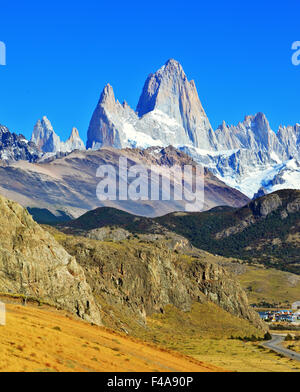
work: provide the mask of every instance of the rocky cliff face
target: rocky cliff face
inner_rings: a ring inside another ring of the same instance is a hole
[[[271,129],[268,121],[266,117],[263,113],[259,113],[254,116],[246,116],[243,122],[241,122],[236,126],[228,126],[224,122],[216,131],[216,136],[221,146],[227,147],[227,149],[232,149],[236,148],[241,149],[247,149],[253,151],[270,152],[274,152],[282,155],[283,150],[275,134]]]
[[[70,137],[67,140],[63,145],[61,149],[64,152],[71,152],[75,150],[85,150],[85,146],[82,140],[79,135],[78,129],[74,127],[73,126]]]
[[[198,302],[203,303],[209,300],[231,313],[237,316],[248,320],[257,326],[262,327],[259,317],[248,305],[246,294],[228,272],[217,264],[206,261],[205,257],[201,259],[183,255],[173,250],[182,247],[182,240],[178,237],[178,244],[172,242],[172,249],[166,245],[165,239],[145,240],[126,239],[126,243],[102,243],[96,240],[84,239],[80,237],[67,236],[63,239],[60,235],[60,241],[67,251],[74,256],[84,270],[95,297],[114,321],[122,325],[126,319],[134,319],[136,323],[145,324],[146,316],[156,313],[163,312],[166,305],[171,304],[184,311],[189,311],[193,303]],[[119,322],[115,320],[115,315],[121,312],[122,316]]]
[[[250,207],[253,212],[254,215],[263,218],[267,216],[271,213],[275,211],[280,207],[282,206],[282,200],[279,194],[274,193],[274,194],[269,195],[268,197],[264,197],[254,201],[254,202],[250,204]]]
[[[280,143],[284,146],[285,152],[286,153],[288,157],[294,157],[298,159],[299,161],[300,157],[299,149],[300,143],[300,124],[296,124],[295,126],[280,126],[277,135],[278,138]]]
[[[60,151],[60,139],[58,135],[54,131],[51,123],[45,115],[41,120],[38,120],[35,126],[32,134],[31,141],[35,143],[44,153],[49,153],[56,152]]]
[[[217,146],[217,142],[214,133],[204,110],[199,99],[196,87],[194,81],[188,81],[181,65],[176,60],[171,59],[161,68],[154,74],[149,75],[146,81],[136,109],[137,113],[141,117],[152,111],[158,110],[164,113],[171,119],[175,119],[185,130],[189,139],[189,144],[197,147],[215,150]],[[182,140],[177,142],[182,145]]]
[[[166,305],[171,304],[184,311],[189,311],[193,303],[211,301],[231,313],[252,323],[258,328],[264,328],[256,313],[248,306],[247,297],[235,280],[218,264],[207,261],[205,257],[191,256],[180,253],[182,249],[190,248],[188,241],[176,235],[167,239],[163,236],[146,236],[140,239],[130,238],[123,242],[103,242],[81,237],[68,236],[49,228],[51,235],[34,222],[28,213],[19,205],[0,196],[0,293],[20,294],[25,297],[34,297],[76,314],[83,319],[101,325],[100,312],[104,313],[107,327],[125,325],[128,318],[146,327],[146,316],[159,312],[163,312]],[[59,240],[60,245],[55,239],[52,234]]]
[[[0,292],[5,293],[20,294],[41,299],[69,311],[90,322],[101,324],[100,314],[82,269],[77,263],[74,257],[70,256],[61,245],[57,243],[51,235],[34,222],[28,212],[19,205],[0,196]]]
[[[27,141],[23,135],[18,135],[14,133],[11,133],[7,127],[0,125],[0,159],[8,163],[14,161],[22,160],[26,160],[30,162],[34,162],[41,156],[41,152],[33,142]]]
[[[51,123],[45,115],[42,120],[38,120],[35,126],[32,134],[31,141],[35,143],[43,153],[49,153],[70,152],[77,149],[84,150],[85,148],[84,144],[80,137],[77,129],[73,128],[70,136],[66,142],[61,141],[59,136],[55,132],[53,128]]]
[[[282,222],[284,225],[284,220],[300,211],[300,191],[286,190],[283,191],[279,191],[272,194],[263,196],[253,201],[239,211],[232,214],[236,219],[235,225],[229,227],[217,233],[215,236],[217,240],[223,238],[229,237],[232,235],[243,232],[247,228],[256,225],[264,224],[262,222],[276,213]],[[297,230],[297,223],[295,228],[289,226],[285,228],[286,232],[284,235],[287,236],[290,231]],[[298,216],[293,216],[294,223],[298,220]],[[282,223],[274,220],[274,224],[280,225]],[[274,226],[274,230],[279,229]],[[267,236],[267,232],[262,235]]]
[[[100,97],[98,104],[93,114],[89,127],[87,135],[87,143],[85,147],[95,149],[106,146],[114,146],[118,148],[122,147],[118,130],[116,129],[116,125],[111,119],[112,116],[122,116],[123,108],[118,101],[116,102],[113,90],[111,86],[108,83],[103,90]]]

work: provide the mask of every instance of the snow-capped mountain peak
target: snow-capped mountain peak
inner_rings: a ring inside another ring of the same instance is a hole
[[[116,99],[112,87],[108,84],[104,87],[97,106],[93,114],[88,131],[87,148],[97,149],[106,146],[110,146],[118,148],[131,147],[147,148],[153,146],[164,146],[172,145],[191,155],[196,161],[206,166],[218,177],[251,197],[257,192],[260,187],[274,177],[282,165],[292,157],[300,160],[299,148],[300,144],[300,127],[298,123],[293,127],[281,127],[277,134],[271,129],[269,122],[264,113],[260,112],[254,115],[245,115],[244,120],[235,125],[229,125],[224,121],[214,133],[200,101],[194,81],[189,81],[180,63],[174,59],[170,59],[159,69],[155,73],[151,73],[146,80],[135,111],[125,102],[121,105]]]
[[[198,147],[208,148],[214,151],[217,147],[217,142],[212,128],[200,101],[194,81],[189,81],[180,63],[173,59],[171,59],[155,73],[149,75],[146,81],[136,109],[137,113],[141,117],[150,112],[158,109],[169,117],[176,120],[178,124],[184,128],[189,140],[189,144]]]
[[[102,103],[102,105],[113,106],[116,102],[114,92],[112,87],[108,82],[104,88],[101,94],[99,102],[100,106]]]
[[[155,73],[148,76],[144,85],[136,110],[140,117],[156,108],[161,110],[172,117],[179,118],[181,117],[176,113],[178,108],[174,99],[180,99],[180,87],[187,82],[187,78],[180,64],[175,59],[171,59]]]
[[[50,153],[60,151],[60,137],[55,133],[51,123],[45,115],[41,120],[38,120],[35,126],[31,137],[31,141],[35,143],[44,153]]]
[[[11,133],[7,127],[0,125],[0,160],[6,161],[6,162],[22,160],[26,160],[30,162],[34,162],[42,155],[38,148],[33,142],[29,142],[22,134]]]
[[[272,130],[266,117],[262,112],[255,115],[245,116],[244,122],[240,122],[235,126],[228,126],[225,122],[215,131],[219,146],[223,146],[221,150],[214,154],[201,154],[190,149],[189,153],[200,163],[206,165],[219,178],[229,185],[239,190],[251,198],[254,196],[259,196],[265,192],[272,192],[286,187],[300,189],[299,172],[298,166],[291,158],[298,162],[300,157],[299,152],[300,139],[299,134],[300,129],[297,125],[293,127],[281,127],[277,134]],[[292,170],[295,175],[290,175]]]
[[[176,61],[171,59],[154,74],[150,74],[145,83],[136,111],[132,110],[127,103],[121,105],[115,98],[112,87],[108,84],[104,88],[101,94],[100,99],[92,117],[88,131],[87,148],[97,148],[105,146],[122,147],[140,147],[176,145],[190,145],[215,150],[217,149],[217,140],[199,99],[195,83],[188,81],[181,65]]]
[[[60,137],[56,134],[49,119],[45,116],[40,120],[38,120],[35,126],[31,137],[31,141],[35,143],[42,152],[45,153],[55,154],[59,152],[70,152],[76,149],[85,149],[84,143],[79,136],[78,130],[74,127],[69,138],[66,142],[61,141]]]
[[[70,136],[61,148],[66,152],[70,152],[76,150],[85,150],[85,146],[82,140],[79,135],[78,129],[74,127],[73,126],[72,131]]]

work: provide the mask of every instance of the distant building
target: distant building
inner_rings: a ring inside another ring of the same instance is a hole
[[[294,311],[294,315],[298,321],[299,319],[300,321],[300,310],[299,310],[295,312]]]
[[[300,310],[300,301],[297,301],[293,303],[292,306],[292,310]]]

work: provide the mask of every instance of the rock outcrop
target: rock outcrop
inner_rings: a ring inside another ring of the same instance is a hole
[[[173,243],[173,249],[165,245],[165,239],[148,240],[130,239],[123,243],[105,243],[80,237],[67,236],[59,238],[61,243],[69,253],[73,255],[84,270],[95,297],[105,308],[111,319],[115,319],[115,314],[122,314],[120,324],[129,318],[133,318],[137,324],[145,324],[147,316],[153,313],[163,312],[166,305],[170,304],[184,311],[189,311],[193,303],[211,301],[230,313],[247,320],[259,327],[263,327],[256,312],[249,307],[247,297],[235,279],[222,267],[216,263],[208,262],[204,258],[197,258],[181,254],[178,250],[182,245],[182,240],[178,237],[178,244]]]
[[[19,205],[0,196],[0,292],[4,293],[19,294],[25,297],[29,296],[37,298],[69,311],[90,322],[101,324],[100,314],[82,269],[77,263],[74,257],[70,256],[62,246],[57,243],[51,235],[34,222],[28,212]]]
[[[7,127],[0,125],[0,159],[7,163],[15,161],[24,160],[31,162],[35,162],[41,155],[41,152],[33,142],[29,142],[22,134],[18,135],[15,133],[11,133]]]
[[[275,193],[276,194],[272,194],[267,197],[263,197],[257,200],[250,204],[250,207],[255,215],[261,217],[265,217],[271,213],[275,211],[280,207],[282,206],[282,201],[279,195]]]
[[[295,126],[280,126],[277,135],[279,141],[284,147],[286,153],[288,157],[294,157],[298,159],[299,161],[300,157],[299,149],[300,143],[300,124],[296,124]]]
[[[123,109],[119,102],[115,100],[113,89],[110,84],[107,84],[102,91],[98,104],[92,116],[87,134],[87,143],[85,147],[95,149],[107,146],[113,146],[118,148],[122,147],[119,131],[117,125],[112,121],[111,117],[118,116],[122,117]]]

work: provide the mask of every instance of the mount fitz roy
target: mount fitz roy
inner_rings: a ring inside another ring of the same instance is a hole
[[[11,134],[7,128],[1,126],[0,149],[0,159],[5,162],[24,160],[31,162],[38,162],[50,157],[60,156],[76,150],[111,148],[119,149],[130,148],[146,149],[155,147],[158,151],[170,145],[192,157],[195,161],[204,165],[217,177],[230,186],[239,190],[250,198],[285,188],[300,189],[300,125],[280,127],[277,133],[272,130],[266,117],[263,113],[245,117],[244,121],[236,125],[228,125],[225,121],[214,131],[200,101],[194,81],[189,81],[178,61],[171,59],[155,73],[148,75],[135,111],[126,102],[122,104],[116,100],[112,86],[108,84],[104,87],[88,127],[86,148],[77,131],[74,127],[68,141],[61,141],[59,136],[55,133],[49,120],[45,117],[36,122],[30,143],[21,135]]]
[[[260,195],[284,188],[300,188],[300,125],[281,127],[276,134],[270,127],[268,120],[262,112],[252,116],[248,116],[236,126],[228,126],[225,121],[214,132],[200,101],[194,81],[189,81],[178,61],[171,59],[155,73],[148,76],[135,112],[125,101],[122,105],[115,99],[113,88],[108,84],[103,91],[90,123],[87,138],[87,148],[96,149],[109,146],[117,148],[146,148],[152,146],[164,147],[171,145],[193,157],[195,161],[202,164],[208,168],[219,178],[229,185],[241,191],[251,198],[255,195]]]
[[[118,148],[135,147],[144,148],[152,146],[185,145],[217,149],[217,140],[199,99],[195,85],[193,81],[189,82],[180,64],[174,60],[169,60],[163,67],[154,74],[149,75],[146,81],[135,112],[125,101],[122,105],[115,99],[113,89],[109,84],[105,87],[92,117],[88,131],[87,140],[87,148],[97,148],[107,146]]]

